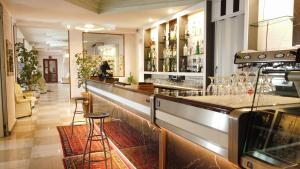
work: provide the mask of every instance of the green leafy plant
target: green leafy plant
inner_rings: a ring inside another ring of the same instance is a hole
[[[87,80],[93,75],[98,75],[99,71],[99,65],[101,61],[101,57],[95,56],[93,56],[93,57],[86,54],[86,52],[82,53],[79,53],[75,55],[76,61],[77,66],[78,64],[77,70],[78,84],[78,88],[83,87],[84,87],[87,92],[86,84]]]
[[[127,77],[127,82],[130,84],[136,84],[136,82],[132,74],[131,75],[131,71],[130,74],[128,78]]]
[[[16,45],[15,43],[16,49],[17,57],[20,62],[23,66],[19,73],[19,80],[18,78],[19,83],[23,86],[27,86],[28,88],[28,90],[33,90],[34,88],[37,84],[39,77],[40,79],[42,75],[41,73],[38,69],[38,51],[34,50],[28,50],[24,47],[23,43],[17,43]]]

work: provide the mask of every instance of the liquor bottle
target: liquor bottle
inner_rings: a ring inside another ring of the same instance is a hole
[[[149,51],[148,55],[147,64],[147,71],[151,71],[151,67],[152,67],[151,63],[152,61],[151,57],[151,53]]]
[[[175,58],[176,58],[177,54],[177,50],[176,45],[173,46],[172,57]]]
[[[170,65],[169,61],[169,57],[168,56],[165,60],[165,71],[168,72],[170,71],[170,68],[169,63]]]
[[[176,60],[174,60],[173,63],[173,72],[176,72],[177,71],[177,67]]]
[[[200,51],[202,55],[204,52],[204,40],[201,40],[201,44]]]
[[[167,34],[166,36],[166,30],[164,30],[163,33],[163,41],[166,41],[167,36],[166,38]]]
[[[166,68],[165,59],[163,63],[163,69],[162,67],[164,73],[165,71],[166,73]]]
[[[200,48],[199,41],[197,41],[196,49],[195,54],[198,55],[200,54]]]
[[[156,71],[156,65],[155,64],[156,58],[155,47],[152,51],[152,71],[151,69],[152,72]]]
[[[184,72],[186,71],[185,60],[183,57],[181,60],[181,70],[179,71]]]
[[[188,56],[188,48],[186,43],[185,46],[183,48],[183,56]]]
[[[203,66],[202,65],[201,58],[199,58],[197,66],[197,72],[201,73],[202,71]]]

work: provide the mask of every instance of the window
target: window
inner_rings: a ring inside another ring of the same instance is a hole
[[[241,0],[234,0],[233,3],[233,12],[238,12],[239,11],[240,1]]]
[[[221,16],[227,15],[226,14],[226,0],[221,0]]]

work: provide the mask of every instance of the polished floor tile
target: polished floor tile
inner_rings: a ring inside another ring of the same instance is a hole
[[[60,143],[59,135],[55,126],[63,125],[67,125],[71,124],[72,117],[75,106],[74,103],[69,100],[69,85],[55,84],[48,84],[48,88],[52,91],[46,94],[42,94],[37,105],[35,107],[33,111],[33,115],[29,117],[18,119],[15,127],[10,136],[5,138],[0,138],[0,168],[7,169],[63,169],[64,167],[62,162],[63,154]],[[78,116],[77,119],[82,120],[82,116]]]

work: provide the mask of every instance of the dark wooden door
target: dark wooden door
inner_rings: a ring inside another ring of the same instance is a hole
[[[44,77],[47,83],[56,83],[58,82],[58,78],[57,63],[57,59],[43,59],[43,67]]]

